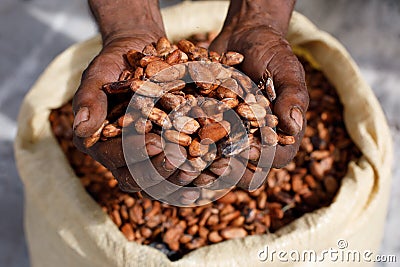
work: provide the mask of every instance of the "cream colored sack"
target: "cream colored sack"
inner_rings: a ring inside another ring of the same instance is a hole
[[[392,147],[391,138],[385,118],[377,100],[368,86],[361,77],[356,65],[342,46],[331,36],[319,30],[300,14],[294,12],[288,37],[291,44],[299,46],[310,52],[337,90],[344,107],[345,123],[352,138],[363,152],[363,157],[356,163],[351,161],[349,170],[332,205],[304,216],[273,234],[254,236],[228,241],[196,250],[175,262],[170,262],[164,254],[152,248],[127,241],[115,225],[86,192],[71,168],[52,134],[48,118],[51,109],[57,108],[71,99],[79,83],[81,72],[98,52],[101,46],[100,39],[96,38],[69,48],[53,61],[25,98],[19,116],[19,127],[15,147],[18,168],[25,187],[25,226],[32,265],[36,267],[93,266],[299,266],[311,266],[309,262],[291,262],[288,255],[289,262],[284,264],[275,256],[263,262],[258,257],[266,257],[266,253],[260,253],[267,245],[269,250],[299,251],[314,250],[318,253],[330,248],[338,249],[338,240],[342,239],[346,241],[350,250],[370,250],[376,252],[381,240],[389,193],[392,157]],[[221,27],[228,5],[224,2],[186,2],[181,5],[164,10],[163,14],[169,38],[175,39],[187,36],[193,32],[215,30]],[[327,256],[317,265],[332,266],[332,262]],[[355,266],[353,262],[345,263],[341,266]],[[346,245],[343,241],[339,246]]]

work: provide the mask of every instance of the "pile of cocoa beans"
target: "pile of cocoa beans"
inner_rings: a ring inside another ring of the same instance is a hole
[[[140,193],[130,194],[120,191],[117,182],[109,171],[89,156],[82,153],[75,148],[72,142],[72,130],[73,116],[70,102],[50,114],[50,120],[54,134],[76,174],[87,191],[119,228],[128,240],[160,249],[172,260],[176,260],[194,249],[233,238],[238,238],[258,234],[267,234],[275,231],[306,213],[328,205],[331,203],[347,170],[348,163],[360,157],[360,153],[348,135],[343,120],[342,112],[343,108],[335,91],[321,72],[313,68],[304,59],[300,59],[306,71],[306,79],[310,97],[310,104],[307,116],[308,124],[298,154],[287,166],[281,169],[271,169],[265,185],[253,192],[235,189],[222,198],[212,203],[202,206],[190,208],[180,208],[141,197]],[[198,42],[206,40],[198,37]]]
[[[276,97],[271,76],[257,86],[246,76],[237,71],[233,66],[240,64],[245,57],[237,52],[226,52],[221,55],[194,44],[187,40],[181,40],[175,46],[163,37],[156,43],[147,45],[142,51],[130,50],[125,55],[127,69],[122,71],[118,81],[105,84],[102,88],[109,98],[109,110],[107,118],[97,132],[84,140],[85,147],[90,147],[99,142],[125,134],[142,135],[154,139],[161,145],[166,146],[170,143],[180,146],[187,158],[184,166],[185,186],[210,187],[221,175],[220,165],[226,164],[227,158],[236,157],[251,171],[268,171],[270,166],[266,161],[261,167],[258,161],[264,148],[295,143],[295,138],[274,130],[278,123],[277,117],[271,113],[273,101]],[[232,112],[237,113],[236,117],[228,114]],[[182,186],[182,181],[177,184]]]

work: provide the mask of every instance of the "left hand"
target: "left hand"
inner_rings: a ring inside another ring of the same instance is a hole
[[[280,17],[276,18],[272,18],[265,12],[256,12],[259,7],[254,3],[259,1],[253,1],[256,8],[243,5],[239,7],[232,3],[230,7],[227,19],[221,32],[213,42],[209,49],[220,53],[228,51],[236,51],[244,55],[244,61],[240,66],[242,71],[254,81],[260,81],[264,74],[266,69],[271,73],[274,83],[277,97],[274,103],[273,113],[278,116],[279,120],[278,128],[286,134],[295,136],[296,141],[294,145],[277,146],[273,163],[273,167],[279,168],[284,166],[292,160],[298,151],[306,126],[305,114],[307,110],[309,102],[309,98],[305,82],[304,71],[301,64],[293,53],[289,44],[285,37],[286,32],[289,19],[284,20]],[[251,179],[245,179],[249,182],[239,183],[242,187],[246,187]],[[242,11],[246,8],[246,12]]]

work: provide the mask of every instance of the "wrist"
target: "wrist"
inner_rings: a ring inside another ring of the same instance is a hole
[[[238,0],[234,1],[232,0],[229,9],[225,26],[235,24],[238,29],[249,29],[259,27],[267,27],[284,35],[286,34],[291,16],[296,0]]]
[[[164,28],[158,4],[158,0],[145,0],[141,1],[133,0],[89,0],[89,6],[98,25],[103,39],[103,44],[106,45],[117,39],[122,39],[137,36],[135,35],[145,36],[152,36],[156,39],[164,35]]]

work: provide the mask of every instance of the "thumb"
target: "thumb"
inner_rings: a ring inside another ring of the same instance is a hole
[[[277,68],[273,68],[273,64],[270,64],[274,74],[274,80],[277,96],[273,109],[274,109],[274,113],[279,119],[279,123],[278,127],[285,133],[291,135],[298,135],[301,131],[305,124],[305,114],[307,110],[309,102],[309,97],[304,78],[304,71],[301,64],[294,55],[292,55],[287,57],[286,65],[279,64]],[[283,70],[279,69],[283,67]]]
[[[309,102],[309,97],[304,76],[304,70],[301,64],[293,53],[286,41],[282,39],[277,44],[271,47],[267,46],[262,46],[248,53],[247,60],[245,54],[245,60],[242,65],[243,71],[247,74],[254,80],[260,80],[260,77],[264,77],[268,76],[272,79],[277,96],[273,108],[273,112],[279,119],[279,123],[278,127],[285,133],[291,135],[296,135],[302,130],[305,120],[305,114],[307,110]],[[257,59],[257,51],[262,56]],[[267,51],[263,53],[260,51]]]
[[[107,114],[107,97],[102,88],[103,84],[117,80],[122,68],[120,66],[123,64],[116,64],[115,60],[110,58],[105,55],[100,54],[89,66],[83,73],[81,83],[73,99],[73,109],[75,116],[73,125],[74,133],[79,137],[87,137],[93,134],[101,125],[106,118]]]
[[[104,92],[95,84],[86,83],[80,86],[77,92],[74,97],[73,102],[73,108],[75,116],[73,125],[73,129],[76,135],[80,137],[87,137],[93,134],[101,125],[106,118],[107,112],[107,98]]]

